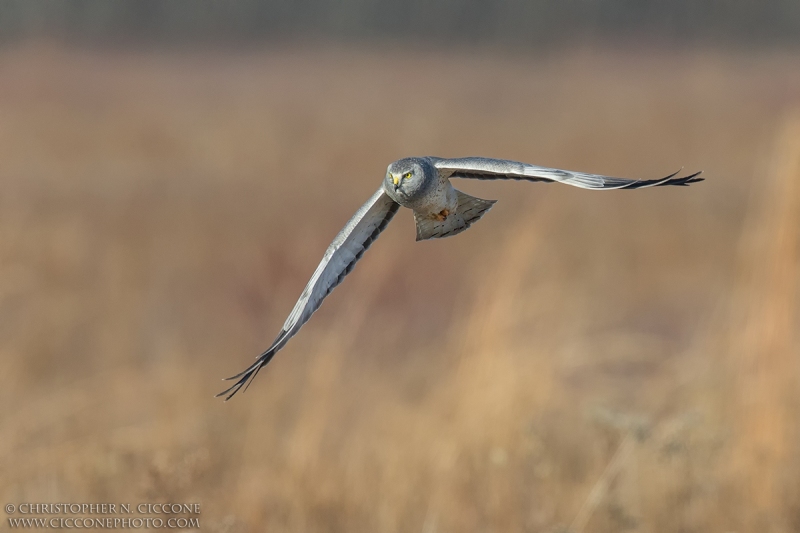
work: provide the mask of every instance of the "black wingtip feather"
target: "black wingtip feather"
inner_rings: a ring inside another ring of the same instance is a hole
[[[226,379],[230,380],[239,379],[230,387],[214,396],[219,397],[225,396],[226,402],[244,387],[243,393],[245,392],[256,376],[262,367],[269,363],[277,350],[271,349],[260,356],[258,360],[244,371],[236,375]]]
[[[686,186],[693,183],[704,181],[705,178],[697,177],[704,171],[699,171],[689,175],[681,177],[676,177],[680,172],[680,170],[663,178],[656,180],[637,180],[620,188],[623,189],[633,189],[662,186]]]
[[[233,376],[223,379],[226,380],[238,380],[231,387],[215,395],[215,397],[226,396],[224,401],[228,401],[232,397],[243,387],[245,392],[256,376],[262,367],[269,363],[279,349],[281,342],[287,332],[283,329],[271,346],[264,352],[258,356],[256,362],[251,365],[243,371]]]
[[[701,170],[690,175],[678,178],[671,179],[660,184],[657,186],[667,185],[686,186],[692,183],[703,181],[706,178],[698,177],[702,172]]]

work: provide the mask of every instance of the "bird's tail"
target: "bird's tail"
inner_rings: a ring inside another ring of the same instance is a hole
[[[467,229],[488,211],[496,201],[477,198],[456,190],[458,203],[455,212],[451,213],[443,220],[438,220],[427,215],[414,212],[417,233],[416,240],[418,241],[433,238],[440,238],[455,235]]]

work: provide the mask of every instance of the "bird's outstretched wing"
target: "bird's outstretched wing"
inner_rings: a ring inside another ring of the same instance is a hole
[[[295,334],[319,307],[326,296],[342,281],[396,213],[399,207],[381,188],[360,208],[335,238],[326,251],[323,258],[287,319],[278,336],[269,348],[258,357],[256,362],[240,373],[227,379],[236,381],[231,387],[216,396],[225,396],[227,401],[252,379]]]
[[[703,180],[698,172],[685,176],[679,177],[677,172],[661,179],[635,180],[543,167],[507,160],[473,157],[450,159],[445,159],[432,157],[431,160],[440,173],[446,177],[488,180],[497,179],[550,182],[557,182],[587,189],[634,189],[657,186],[672,185],[686,185]]]

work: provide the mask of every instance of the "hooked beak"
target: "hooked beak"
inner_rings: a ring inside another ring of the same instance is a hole
[[[390,178],[391,176],[394,186],[394,190],[397,191],[400,187],[400,180],[399,176],[390,173]]]

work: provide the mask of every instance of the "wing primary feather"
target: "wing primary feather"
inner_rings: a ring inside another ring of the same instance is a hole
[[[513,174],[499,174],[495,173],[458,170],[449,176],[455,178],[486,180],[508,180],[532,182],[563,183],[588,189],[605,190],[638,189],[659,186],[685,186],[705,180],[700,175],[702,171],[697,172],[681,177],[676,177],[679,171],[660,179],[648,180],[631,180],[591,174],[573,173],[554,169],[549,173],[554,177],[538,176],[529,176]]]
[[[266,356],[277,347],[282,338],[287,332],[283,329],[280,334],[272,344],[267,350],[263,352],[256,358],[257,362]],[[227,378],[223,378],[224,381],[234,380],[239,378],[246,374],[250,370],[249,366],[248,368],[241,372],[235,375],[231,376]]]
[[[227,401],[232,397],[243,387],[245,392],[261,368],[267,364],[274,356],[280,348],[279,345],[286,335],[287,331],[283,330],[269,348],[264,352],[258,356],[256,361],[243,371],[233,376],[223,379],[226,380],[238,380],[231,387],[215,395],[215,397],[225,396],[225,401]]]
[[[225,396],[224,401],[229,401],[243,386],[245,391],[262,367],[266,365],[272,358],[277,351],[278,350],[271,350],[266,352],[254,363],[243,372],[240,375],[242,376],[230,387],[214,396],[217,397]],[[234,379],[233,377],[226,379]]]
[[[661,186],[686,186],[693,183],[704,181],[704,178],[698,177],[703,171],[699,171],[689,175],[681,177],[675,177],[681,171],[679,171],[659,180],[637,180],[631,183],[618,187],[621,189],[634,189]]]
[[[532,165],[516,161],[478,157],[472,157],[449,159],[430,157],[431,161],[443,177],[489,180],[515,180],[535,182],[558,182],[582,188],[598,190],[635,189],[655,186],[674,185],[683,186],[700,181],[699,172],[683,177],[677,177],[680,171],[663,178],[654,180],[634,180]]]

